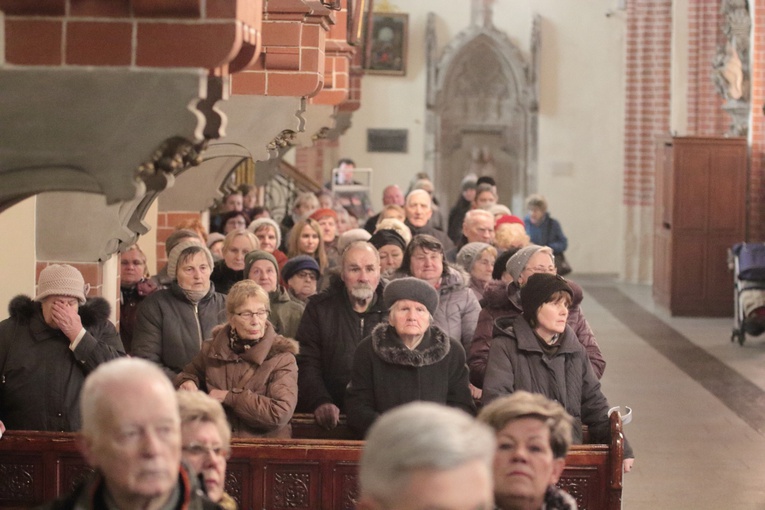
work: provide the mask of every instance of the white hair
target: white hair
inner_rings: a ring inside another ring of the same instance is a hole
[[[82,433],[88,437],[98,433],[101,416],[101,406],[107,401],[120,402],[119,395],[115,395],[113,391],[115,385],[120,385],[128,390],[138,384],[149,383],[165,387],[173,402],[177,402],[175,390],[170,380],[157,365],[144,359],[123,357],[101,364],[91,373],[87,376],[80,395],[80,403],[82,423]],[[176,404],[175,413],[180,424],[178,410]]]
[[[470,209],[466,214],[464,218],[463,224],[468,225],[472,223],[476,218],[483,217],[488,220],[494,223],[494,215],[487,210],[483,209]]]
[[[411,231],[405,223],[395,218],[386,218],[379,221],[375,228],[375,233],[381,230],[394,230],[403,238],[406,244],[410,243],[412,236]]]
[[[414,189],[407,195],[405,204],[408,205],[411,199],[416,196],[421,195],[427,198],[428,203],[432,206],[432,201],[430,193],[428,191],[421,189]]]
[[[494,433],[491,429],[460,410],[429,402],[411,402],[383,414],[372,427],[367,435],[359,470],[360,493],[390,506],[392,501],[406,489],[412,471],[423,469],[448,470],[456,468],[476,459],[483,462],[491,473],[496,441]]]

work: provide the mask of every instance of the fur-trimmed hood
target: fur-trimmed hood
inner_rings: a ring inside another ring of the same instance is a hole
[[[376,326],[372,333],[372,347],[374,351],[382,360],[392,364],[416,367],[428,366],[439,362],[448,355],[450,348],[450,341],[442,331],[435,327],[430,327],[421,343],[416,349],[412,350],[406,347],[398,336],[393,327],[383,323]]]
[[[108,319],[111,312],[111,306],[106,300],[100,297],[93,297],[87,299],[86,303],[78,307],[78,313],[81,319],[83,327],[88,328],[96,325]],[[8,309],[11,318],[21,324],[28,324],[32,317],[36,314],[41,312],[41,307],[40,303],[25,295],[18,295],[11,300]]]
[[[451,265],[447,267],[448,274],[441,278],[441,284],[439,289],[439,294],[441,295],[466,288],[469,284],[469,274],[462,269]]]

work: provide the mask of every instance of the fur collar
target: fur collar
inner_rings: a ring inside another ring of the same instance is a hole
[[[111,308],[108,302],[104,299],[100,297],[88,298],[84,305],[79,306],[78,313],[80,315],[83,327],[88,328],[96,325],[108,319],[111,312]],[[37,313],[41,313],[41,305],[25,295],[19,295],[11,300],[8,310],[11,318],[17,321],[21,324],[28,324],[32,317]]]
[[[376,326],[372,332],[372,346],[374,351],[382,360],[392,364],[416,367],[428,366],[437,363],[446,357],[450,349],[450,340],[439,328],[431,327],[420,345],[414,350],[408,349],[399,338],[392,326],[382,322]]]

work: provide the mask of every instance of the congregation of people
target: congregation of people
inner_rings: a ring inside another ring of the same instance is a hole
[[[543,196],[530,195],[522,218],[500,203],[494,179],[470,174],[462,181],[460,194],[448,213],[435,199],[433,182],[419,174],[406,191],[393,183],[382,190],[382,210],[372,211],[369,196],[334,195],[332,181],[322,193],[299,192],[284,219],[273,218],[251,185],[242,185],[226,194],[206,225],[199,221],[180,223],[165,242],[167,265],[151,276],[143,250],[136,244],[120,252],[119,330],[109,321],[110,305],[102,298],[92,297],[81,273],[69,264],[52,264],[40,271],[35,297],[17,296],[9,305],[9,318],[0,323],[0,430],[79,432],[83,438],[81,451],[96,473],[54,507],[179,508],[179,503],[196,508],[237,508],[223,486],[232,437],[290,437],[293,414],[309,413],[320,428],[331,430],[345,422],[356,438],[367,440],[360,470],[358,509],[430,508],[575,509],[574,499],[554,486],[563,471],[568,446],[582,442],[584,425],[592,442],[609,442],[609,405],[600,382],[607,365],[584,311],[582,287],[561,274],[571,268],[560,264],[569,243]],[[341,160],[335,184],[353,182],[353,161]],[[626,440],[624,470],[630,471],[635,456]]]

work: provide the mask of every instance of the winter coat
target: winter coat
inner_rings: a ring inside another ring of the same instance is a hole
[[[484,289],[484,298],[481,303],[483,307],[479,316],[474,336],[468,352],[468,365],[470,369],[471,384],[482,388],[491,343],[494,333],[494,324],[497,319],[505,317],[516,317],[522,313],[520,302],[520,289],[517,285],[499,281],[490,281]],[[598,379],[602,378],[606,364],[591,328],[581,310],[580,305],[583,299],[582,287],[568,279],[567,281],[573,292],[573,301],[570,307],[567,323],[573,330],[580,343],[585,347],[594,371]]]
[[[439,304],[434,317],[433,325],[439,328],[450,337],[461,342],[464,350],[468,350],[474,334],[481,309],[480,305],[473,292],[468,285],[470,275],[459,269],[449,266],[447,275],[442,278],[438,289],[439,295]]]
[[[482,402],[486,404],[499,397],[520,390],[541,394],[560,403],[574,419],[573,438],[575,444],[582,444],[582,425],[587,424],[592,443],[609,443],[610,429],[608,414],[609,405],[601,390],[600,383],[595,375],[584,348],[579,342],[570,326],[566,325],[557,353],[550,355],[545,353],[538,338],[523,316],[498,319],[495,324],[495,336],[492,340],[483,388]],[[631,449],[625,443],[625,459],[632,456]]]
[[[228,267],[224,260],[219,260],[214,263],[212,272],[210,276],[210,280],[214,285],[217,292],[226,295],[234,284],[244,279],[245,278],[243,270],[235,270]]]
[[[158,291],[149,296],[139,305],[133,341],[132,356],[144,358],[159,364],[171,379],[185,367],[199,351],[203,341],[211,338],[213,328],[217,325],[225,322],[225,296],[216,292],[212,283],[207,294],[196,304],[190,301],[175,281],[170,288]]]
[[[291,437],[291,427],[289,423],[293,415],[297,401],[297,365],[295,357],[299,351],[297,341],[276,334],[272,325],[268,322],[263,339],[241,354],[234,353],[229,344],[231,326],[227,325],[219,329],[212,340],[203,344],[200,351],[175,379],[176,388],[190,379],[201,390],[208,393],[212,389],[228,390],[227,394],[222,403],[232,429],[233,436],[244,437]]]
[[[277,333],[290,338],[294,338],[297,332],[299,324],[305,308],[305,304],[296,299],[291,297],[289,293],[284,287],[278,286],[277,290],[269,293],[270,305],[270,320],[274,327]]]
[[[445,232],[437,229],[433,226],[432,220],[422,227],[415,227],[406,219],[405,224],[410,230],[413,237],[422,234],[431,235],[441,242],[445,253],[454,248],[454,244]]]
[[[465,363],[465,353],[458,341],[449,338],[436,327],[430,327],[420,344],[413,351],[406,347],[393,327],[387,324],[380,324],[373,330],[372,335],[361,342],[355,352],[351,377],[346,394],[346,412],[349,426],[362,438],[379,415],[392,408],[413,401],[429,401],[460,408],[472,414],[476,412],[468,385],[468,372]]]
[[[351,369],[354,353],[358,344],[371,333],[375,326],[387,320],[388,311],[384,308],[382,295],[384,284],[381,280],[376,290],[376,299],[364,313],[358,313],[353,310],[345,285],[341,280],[337,278],[328,289],[310,298],[308,302],[299,326],[296,338],[300,345],[300,352],[298,356],[299,376],[299,394],[298,411],[313,413],[321,404],[332,403],[344,411],[345,389],[350,379]]]
[[[128,286],[122,286],[120,294],[120,308],[119,333],[126,353],[131,354],[133,332],[137,316],[137,311],[138,305],[142,302],[145,297],[159,289],[155,281],[151,279],[144,279],[136,284]]]
[[[524,218],[524,225],[532,243],[542,246],[549,246],[555,254],[564,252],[567,248],[568,244],[567,238],[563,233],[559,222],[551,217],[549,213],[545,213],[544,217],[539,225],[534,225],[531,221],[528,215]]]
[[[43,317],[41,304],[26,296],[18,296],[10,302],[9,311],[10,317],[0,323],[0,419],[9,430],[77,431],[80,427],[79,395],[86,376],[102,363],[125,355],[122,343],[115,327],[108,319],[110,312],[110,305],[103,298],[92,298],[77,309],[86,332],[73,352],[70,348],[70,341],[62,332],[47,325]]]
[[[97,471],[87,475],[85,479],[76,485],[73,491],[68,495],[41,506],[41,510],[100,510],[110,508],[105,498],[105,481],[102,474]],[[196,478],[192,476],[191,471],[181,464],[178,480],[178,488],[179,504],[174,507],[175,510],[214,510],[221,508],[208,499]]]
[[[454,206],[450,209],[448,220],[448,230],[447,232],[450,239],[456,244],[459,242],[462,237],[462,227],[466,213],[472,208],[472,203],[465,199],[461,193],[458,199]]]

